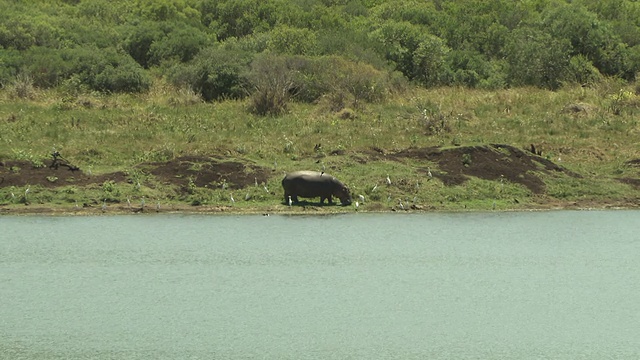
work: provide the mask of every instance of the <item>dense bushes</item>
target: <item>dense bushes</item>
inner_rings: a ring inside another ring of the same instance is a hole
[[[76,83],[92,90],[108,92],[139,92],[147,90],[151,83],[150,77],[132,58],[113,49],[79,48],[58,50],[38,47],[34,47],[17,56],[15,51],[0,51],[0,63],[4,63],[4,70],[0,72],[0,80],[4,85],[20,74],[28,76],[36,87],[47,88],[56,86],[73,77]]]
[[[482,0],[438,1],[401,0],[392,2],[357,0],[344,1],[226,0],[94,0],[54,1],[27,3],[17,1],[0,3],[0,84],[5,85],[23,75],[39,87],[53,87],[65,83],[79,84],[89,89],[111,92],[143,92],[150,86],[150,74],[167,77],[174,84],[190,88],[208,101],[242,97],[265,86],[256,69],[290,73],[291,85],[287,96],[300,101],[314,101],[329,94],[347,102],[377,101],[392,89],[388,80],[398,74],[417,85],[428,87],[453,85],[494,89],[512,86],[533,86],[555,89],[567,82],[591,83],[607,76],[632,81],[640,71],[640,3],[630,0],[607,2],[596,0],[508,1]],[[267,58],[275,63],[259,63]]]
[[[245,88],[245,74],[252,59],[252,53],[236,49],[228,49],[219,47],[205,49],[191,62],[187,64],[176,64],[168,72],[170,81],[177,86],[189,88],[199,94],[206,101],[243,97],[246,93]]]

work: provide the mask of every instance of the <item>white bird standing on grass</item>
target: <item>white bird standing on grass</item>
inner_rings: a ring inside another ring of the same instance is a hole
[[[235,203],[235,200],[232,194],[230,194],[230,199],[232,203]]]
[[[360,200],[360,202],[364,204],[365,202],[365,197],[362,195],[358,195],[358,196]]]
[[[288,206],[291,207],[292,205],[292,200],[291,196],[288,196]]]
[[[388,174],[387,173],[386,181],[387,185],[391,185],[391,180]]]

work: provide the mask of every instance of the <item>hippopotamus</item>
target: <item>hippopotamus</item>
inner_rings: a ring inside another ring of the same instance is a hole
[[[285,203],[289,203],[289,198],[293,202],[298,203],[298,197],[311,198],[320,197],[320,203],[324,203],[325,198],[332,205],[332,196],[339,198],[342,205],[350,205],[352,200],[349,190],[344,184],[334,177],[324,172],[306,171],[297,171],[286,174],[282,181]]]

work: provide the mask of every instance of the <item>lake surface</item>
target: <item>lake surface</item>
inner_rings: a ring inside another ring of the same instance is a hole
[[[224,216],[176,215],[76,217],[0,216],[0,359],[608,359],[640,359],[640,211],[556,211],[552,212],[432,214],[363,214],[324,216]]]

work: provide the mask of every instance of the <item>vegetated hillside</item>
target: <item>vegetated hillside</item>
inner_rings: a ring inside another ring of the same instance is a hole
[[[521,208],[599,204],[636,206],[638,181],[640,90],[636,76],[640,67],[640,5],[634,1],[356,1],[220,1],[216,0],[152,1],[15,1],[0,4],[0,206],[30,208],[40,204],[67,208],[79,202],[91,210],[106,207],[129,211],[132,200],[153,199],[164,208],[196,205],[253,209],[287,208],[282,202],[279,182],[284,171],[301,169],[326,170],[348,183],[354,194],[367,198],[360,210],[408,209]],[[53,148],[64,156],[64,163],[51,166]]]
[[[58,1],[7,1],[0,4],[0,84],[7,86],[28,83],[40,88],[61,87],[72,93],[87,90],[107,92],[148,92],[152,76],[162,76],[173,84],[191,89],[207,101],[242,97],[252,93],[252,110],[258,113],[279,113],[290,95],[299,101],[314,102],[325,94],[350,101],[379,101],[407,80],[424,87],[449,85],[495,89],[518,86],[533,86],[557,90],[565,82],[592,83],[606,75],[632,81],[640,68],[640,3],[629,0],[608,1],[590,0],[573,1],[551,0],[499,1],[477,0],[450,1],[300,0],[181,0],[86,0]],[[270,100],[272,94],[282,94],[282,99]]]

